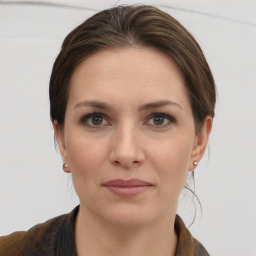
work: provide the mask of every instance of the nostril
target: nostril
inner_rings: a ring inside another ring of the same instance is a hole
[[[121,165],[125,168],[130,168],[132,167],[140,164],[140,161],[134,160],[136,161],[128,161],[130,162],[126,161],[120,161],[116,160],[112,162],[115,164],[113,165]]]
[[[137,147],[132,148],[124,145],[123,146],[118,145],[121,147],[116,147],[112,149],[109,155],[109,159],[112,164],[116,166],[122,166],[125,168],[129,168],[141,165],[144,161],[145,160],[145,156],[143,151],[141,148]]]

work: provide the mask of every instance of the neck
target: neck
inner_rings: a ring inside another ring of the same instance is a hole
[[[175,213],[160,221],[148,225],[132,226],[123,226],[113,225],[109,223],[105,223],[103,224],[101,220],[97,220],[97,217],[94,218],[80,207],[80,209],[76,219],[75,228],[75,239],[78,256],[115,256],[119,255],[126,256],[153,256],[157,255],[166,256],[174,256],[175,254],[177,243],[177,237],[174,229]]]

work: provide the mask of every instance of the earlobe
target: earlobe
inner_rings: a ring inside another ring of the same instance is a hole
[[[202,158],[204,154],[207,147],[208,142],[210,134],[212,127],[212,118],[211,116],[207,116],[205,119],[204,124],[201,130],[200,134],[199,134],[196,136],[194,145],[192,153],[190,162],[189,171],[191,171],[195,169],[199,162]]]

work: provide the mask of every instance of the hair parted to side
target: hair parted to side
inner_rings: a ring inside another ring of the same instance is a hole
[[[50,112],[52,123],[55,119],[62,128],[65,120],[65,114],[69,91],[69,83],[73,72],[77,65],[91,55],[103,49],[108,49],[138,47],[152,47],[162,52],[171,58],[175,62],[183,77],[188,94],[193,114],[196,133],[200,133],[201,128],[207,115],[214,117],[214,112],[216,96],[214,80],[208,64],[200,47],[191,34],[175,19],[168,14],[152,6],[142,5],[132,5],[128,6],[120,6],[98,12],[73,30],[65,39],[62,45],[61,51],[57,57],[52,70],[49,89],[50,101]]]
[[[72,74],[77,66],[84,60],[93,54],[104,49],[122,49],[134,47],[150,47],[158,50],[170,57],[176,64],[183,77],[193,114],[196,134],[199,134],[206,118],[209,114],[214,118],[214,113],[216,98],[216,93],[214,80],[210,69],[202,51],[199,45],[193,37],[178,21],[168,14],[152,6],[142,5],[131,5],[127,6],[120,6],[98,12],[73,30],[64,40],[61,50],[54,63],[50,80],[49,92],[50,98],[50,114],[52,122],[57,121],[62,130],[65,119],[66,106],[68,101],[70,81]],[[192,200],[195,210],[194,197],[198,200],[201,209],[201,204],[194,191],[190,188],[189,184],[185,184],[185,189],[191,192],[193,196]],[[192,183],[194,184],[194,171],[191,172]],[[196,216],[196,210],[193,218],[192,225]]]

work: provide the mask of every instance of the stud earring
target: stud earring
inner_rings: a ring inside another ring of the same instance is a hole
[[[197,166],[198,164],[198,162],[197,161],[193,161],[193,165]]]
[[[67,173],[71,172],[67,170],[68,165],[64,163],[63,166],[63,171]]]

